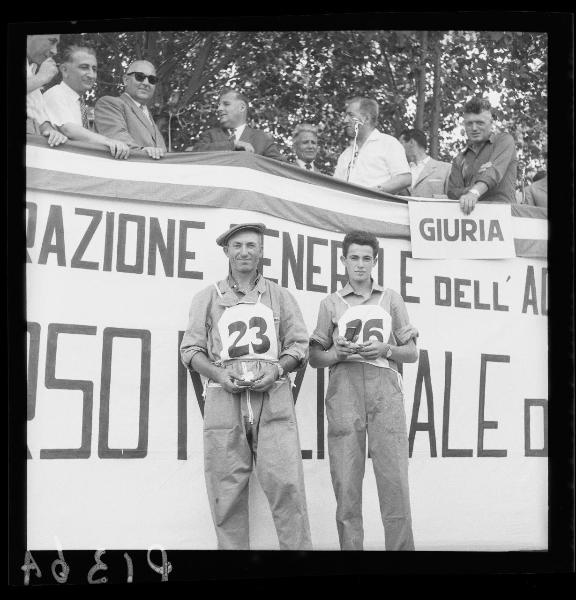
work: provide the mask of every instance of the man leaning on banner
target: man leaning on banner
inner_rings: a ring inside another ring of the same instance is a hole
[[[315,125],[308,123],[302,123],[297,125],[293,133],[293,148],[296,156],[295,160],[295,164],[303,169],[312,172],[319,172],[314,163],[318,153],[319,148],[318,143],[318,131]]]
[[[97,132],[107,137],[124,142],[131,148],[143,150],[150,158],[159,159],[163,157],[166,151],[166,147],[163,137],[148,108],[148,104],[152,101],[157,81],[156,69],[153,64],[145,60],[138,60],[130,64],[123,79],[125,91],[120,97],[106,96],[99,99],[95,105],[95,124]]]
[[[291,294],[285,289],[265,278],[257,270],[263,254],[263,235],[266,227],[260,223],[244,223],[232,227],[215,240],[229,259],[229,272],[225,278],[197,293],[191,301],[188,326],[182,339],[181,356],[183,364],[205,378],[204,438],[204,460],[206,483],[219,549],[249,549],[249,479],[253,468],[270,504],[281,550],[312,549],[307,510],[301,453],[289,372],[303,367],[307,357],[307,331],[299,308]]]
[[[426,134],[419,129],[405,129],[398,138],[405,150],[407,158],[410,164],[412,183],[410,190],[412,196],[428,198],[447,198],[446,194],[451,165],[452,164],[436,160],[426,153],[427,143]]]
[[[453,161],[450,174],[447,194],[449,198],[459,200],[461,209],[464,214],[469,214],[474,210],[477,200],[516,203],[515,190],[517,171],[517,158],[513,136],[508,133],[494,131],[492,109],[488,99],[473,98],[464,105],[463,113],[464,125],[467,136],[467,142],[464,150],[457,155]]]
[[[90,130],[86,104],[84,94],[93,88],[97,77],[97,58],[93,48],[75,45],[71,45],[64,50],[60,67],[62,82],[50,88],[44,95],[44,99],[47,111],[52,123],[71,140],[100,144],[107,146],[112,156],[118,159],[126,159],[129,154],[129,148],[127,144],[121,141],[111,139]]]
[[[199,141],[192,150],[196,152],[223,151],[246,151],[281,161],[285,160],[271,135],[263,131],[250,127],[247,123],[249,104],[248,98],[242,93],[232,88],[226,87],[221,91],[218,102],[217,112],[220,123],[220,127],[211,128],[201,134]]]
[[[46,137],[49,146],[57,146],[66,142],[68,138],[54,127],[47,112],[42,92],[42,88],[52,81],[58,72],[58,67],[53,58],[57,52],[57,48],[60,38],[60,34],[47,34],[43,35],[27,35],[27,86],[26,107],[27,111],[26,134],[37,134]]]
[[[346,135],[352,142],[339,156],[335,170],[334,177],[362,186],[394,194],[403,193],[411,184],[410,170],[403,147],[397,139],[377,130],[379,108],[377,102],[371,98],[356,97],[347,101],[344,122]]]

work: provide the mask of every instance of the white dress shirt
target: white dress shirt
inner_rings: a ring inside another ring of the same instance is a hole
[[[356,160],[351,168],[349,182],[370,188],[374,188],[384,183],[394,176],[405,173],[410,173],[410,168],[406,157],[404,148],[398,140],[392,136],[380,132],[375,128],[360,148]],[[339,156],[334,174],[336,178],[346,180],[348,167],[352,159],[352,144]]]
[[[154,122],[146,104],[142,104],[138,102],[128,94],[125,95],[130,99],[144,114],[150,122],[152,124],[154,124]]]
[[[82,119],[80,103],[80,95],[66,84],[63,82],[47,90],[44,95],[44,99],[47,111],[51,122],[57,126],[61,126],[67,123],[72,123],[82,126]]]
[[[27,112],[27,117],[35,119],[41,126],[45,121],[50,121],[46,108],[41,88],[38,88],[27,94],[26,102]],[[27,58],[27,78],[31,77],[36,74],[38,67],[35,63],[30,63]]]
[[[310,169],[306,169],[306,161],[304,161],[298,158],[296,158],[296,164],[305,170],[316,171],[315,167],[313,163],[314,162],[310,162]]]
[[[235,129],[234,134],[235,139],[237,142],[240,138],[246,126],[246,123],[243,124],[236,128],[233,129]],[[233,128],[228,128],[231,129]]]

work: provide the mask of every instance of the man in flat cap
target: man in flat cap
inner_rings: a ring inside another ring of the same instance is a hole
[[[219,549],[249,549],[248,483],[253,467],[270,504],[281,550],[312,549],[305,494],[301,453],[289,372],[303,367],[307,358],[308,334],[299,307],[289,291],[263,277],[257,270],[263,254],[263,236],[266,226],[260,222],[234,225],[215,240],[230,261],[227,277],[197,293],[191,303],[188,325],[181,344],[181,359],[185,366],[201,375],[205,386],[204,431],[204,458],[206,483]]]

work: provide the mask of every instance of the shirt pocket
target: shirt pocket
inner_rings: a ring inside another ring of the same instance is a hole
[[[442,194],[444,191],[444,180],[439,178],[429,178],[428,182],[433,194]]]

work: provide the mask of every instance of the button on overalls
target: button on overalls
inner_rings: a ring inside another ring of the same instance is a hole
[[[305,494],[301,453],[290,380],[286,377],[279,380],[266,393],[246,390],[239,394],[229,394],[216,382],[208,381],[204,415],[204,434],[205,474],[208,494],[220,549],[249,549],[248,483],[254,464],[258,479],[269,501],[281,549],[312,549]],[[224,367],[238,376],[246,375],[253,380],[259,376],[264,365],[278,362],[279,354],[273,312],[271,308],[262,303],[260,294],[256,303],[239,303],[225,309],[217,324],[222,344],[221,359]],[[223,295],[216,285],[219,297]]]
[[[414,550],[411,520],[408,479],[408,442],[400,374],[382,357],[370,362],[357,354],[331,367],[326,402],[328,425],[328,445],[331,475],[337,503],[336,519],[341,549],[346,550],[363,550],[362,489],[366,458],[366,434],[368,438],[369,455],[372,459],[385,535],[385,550]],[[339,294],[340,298],[348,307],[338,322],[338,331],[342,336],[348,326],[358,326],[360,333],[357,342],[364,342],[374,338],[388,344],[391,340],[391,316],[381,304],[385,296],[383,292],[379,303],[352,306]]]

